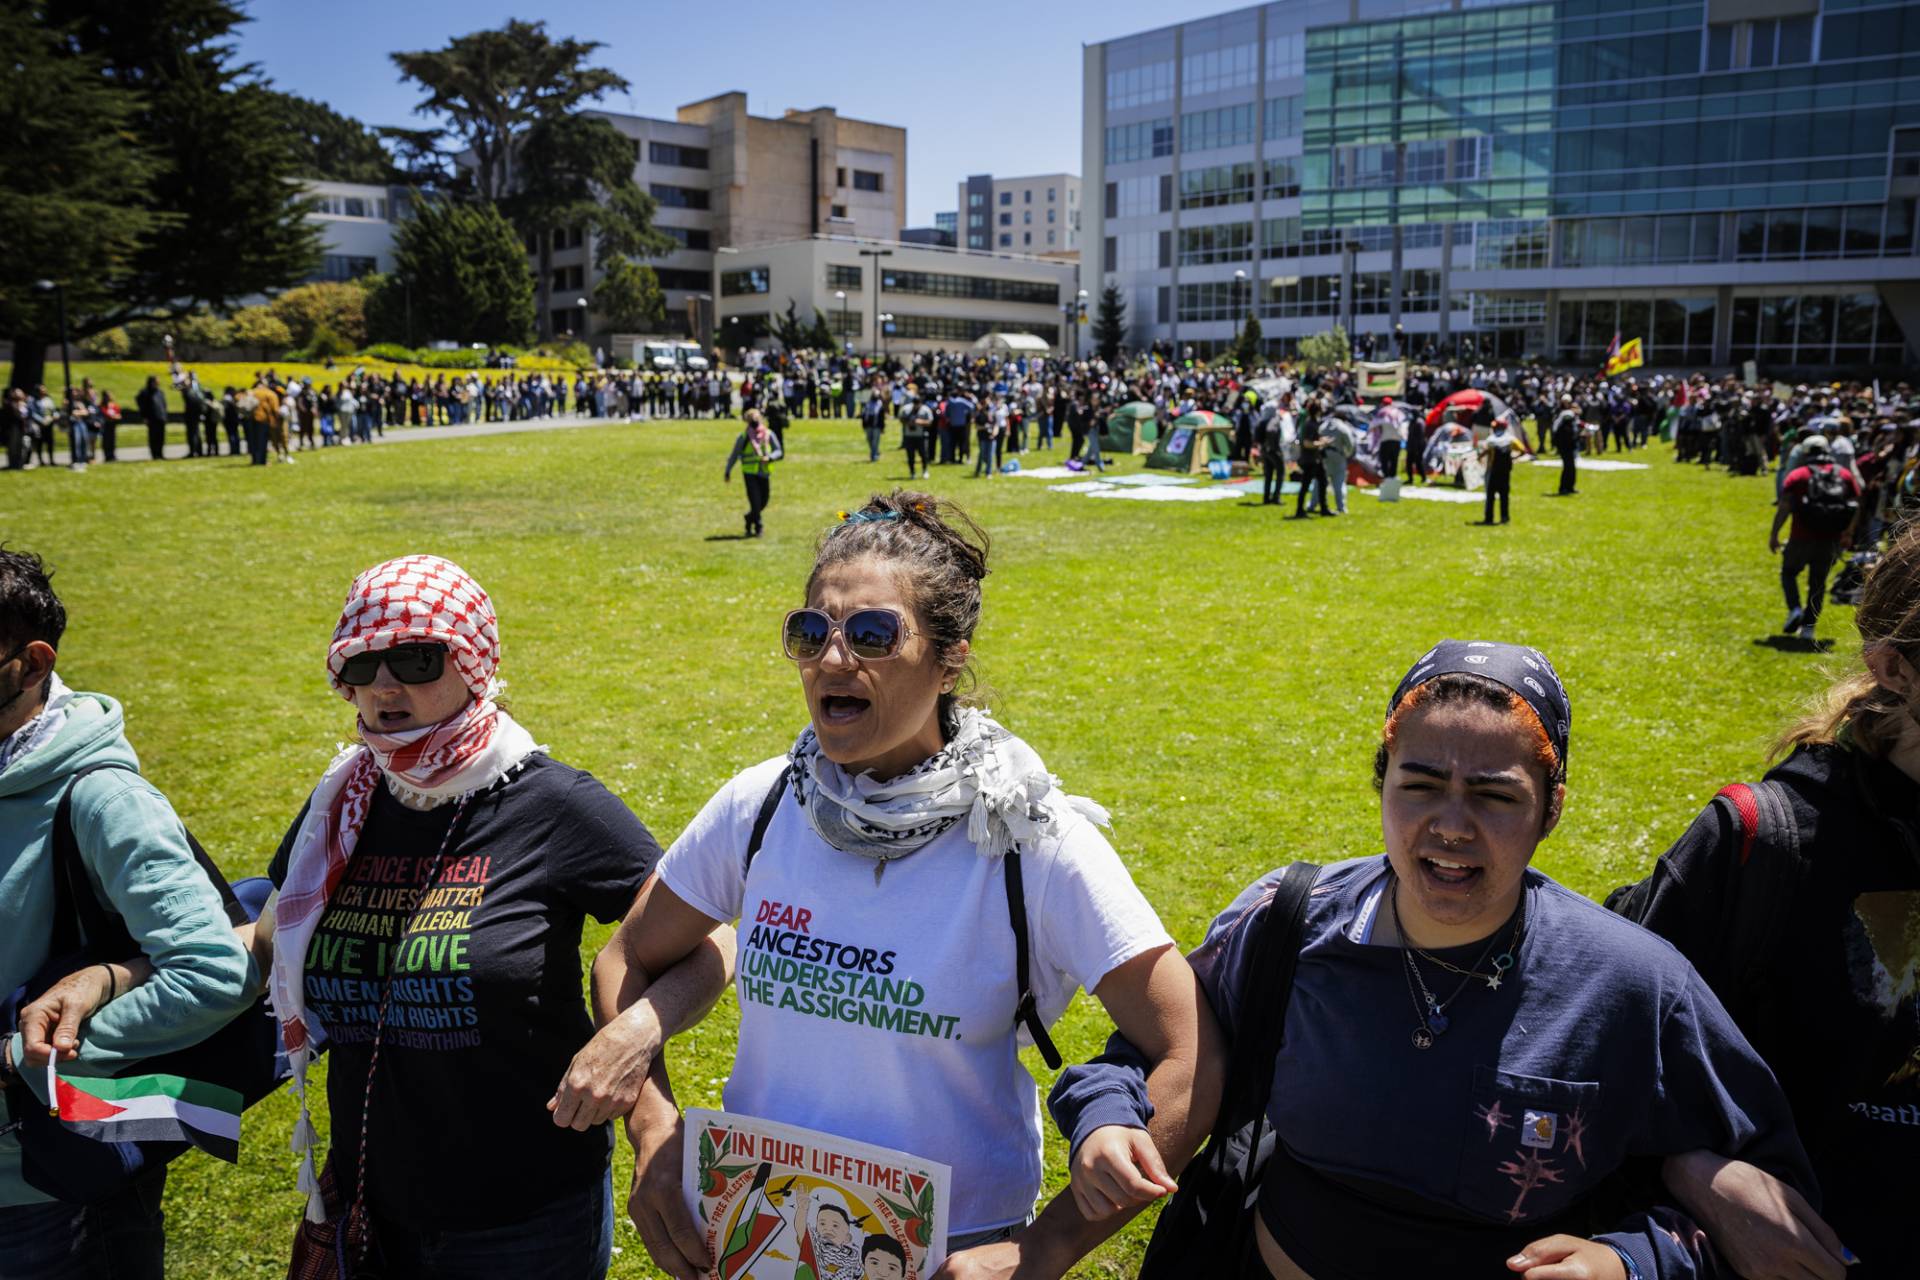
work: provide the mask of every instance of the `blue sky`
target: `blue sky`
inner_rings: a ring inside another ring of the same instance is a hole
[[[606,99],[610,108],[669,119],[678,105],[732,89],[745,90],[753,114],[777,116],[788,107],[834,106],[843,114],[907,128],[909,225],[930,225],[934,212],[954,208],[956,183],[969,173],[1022,174],[1079,170],[1082,45],[1237,7],[1234,0],[1194,3],[1107,0],[1099,5],[1026,1],[846,3],[839,0],[653,0],[624,4],[547,0],[537,5],[501,5],[488,0],[335,0],[325,5],[252,0],[239,49],[282,89],[319,100],[371,124],[418,125],[412,111],[420,92],[401,84],[387,55],[394,50],[440,47],[453,35],[500,25],[511,17],[547,21],[550,33],[604,42],[597,60],[630,80],[632,91]]]

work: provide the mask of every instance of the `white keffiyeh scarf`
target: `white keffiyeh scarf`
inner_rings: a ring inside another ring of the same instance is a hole
[[[799,801],[815,833],[835,849],[873,859],[877,882],[887,862],[912,854],[964,818],[968,837],[982,855],[993,858],[1056,833],[1069,815],[1075,812],[1104,827],[1110,823],[1107,811],[1090,799],[1065,794],[1034,751],[981,709],[963,708],[958,712],[956,730],[945,748],[909,773],[882,783],[869,775],[851,776],[822,753],[811,725],[803,731],[790,754],[791,777]]]

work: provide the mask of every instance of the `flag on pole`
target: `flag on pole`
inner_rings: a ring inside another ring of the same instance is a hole
[[[1636,338],[1621,344],[1616,333],[1614,347],[1610,352],[1603,372],[1608,376],[1614,376],[1642,366],[1644,362],[1642,351],[1642,339]]]
[[[227,1162],[238,1163],[242,1096],[234,1090],[176,1076],[158,1074],[112,1078],[57,1076],[50,1108],[69,1131],[101,1142],[183,1141]]]
[[[718,1262],[719,1280],[737,1280],[745,1276],[789,1225],[785,1217],[766,1196],[766,1185],[773,1169],[771,1162],[762,1162]]]

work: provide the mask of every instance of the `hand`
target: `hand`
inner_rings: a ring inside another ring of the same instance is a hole
[[[1156,1147],[1146,1130],[1118,1124],[1098,1127],[1083,1140],[1071,1159],[1071,1188],[1078,1211],[1089,1221],[1097,1221],[1149,1203],[1178,1189],[1176,1182],[1167,1172]]]
[[[661,1047],[660,1028],[650,1006],[643,1001],[602,1027],[574,1057],[547,1107],[557,1126],[583,1132],[632,1111],[651,1064]]]
[[[1530,1280],[1627,1280],[1628,1274],[1621,1255],[1609,1245],[1597,1241],[1561,1234],[1533,1242],[1506,1262],[1510,1270]]]
[[[1021,1253],[1018,1244],[1010,1241],[980,1246],[949,1255],[930,1280],[1011,1280],[1019,1271]]]
[[[1770,553],[1777,554],[1781,553],[1782,545],[1777,534],[1772,534],[1769,539],[1769,547]]]
[[[111,998],[114,981],[105,964],[95,964],[65,976],[23,1009],[18,1020],[24,1046],[24,1067],[44,1069],[55,1054],[62,1063],[78,1057],[81,1024]]]
[[[1757,1167],[1704,1150],[1669,1157],[1663,1165],[1664,1181],[1682,1207],[1706,1230],[1716,1250],[1734,1271],[1750,1280],[1781,1280],[1811,1276],[1824,1280],[1839,1280],[1854,1257],[1797,1191]]]
[[[681,1181],[685,1123],[676,1108],[662,1106],[643,1120],[636,1115],[627,1122],[628,1135],[635,1151],[635,1170],[628,1205],[629,1214],[653,1262],[676,1280],[705,1280],[713,1266],[700,1228],[688,1210]]]

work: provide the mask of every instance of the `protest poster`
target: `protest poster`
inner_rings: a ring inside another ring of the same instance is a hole
[[[713,1110],[690,1108],[687,1112],[682,1184],[720,1280],[925,1280],[944,1262],[951,1167],[917,1156],[793,1126]]]
[[[1404,394],[1406,367],[1405,361],[1379,362],[1356,361],[1354,366],[1358,377],[1358,393],[1364,397],[1400,396]]]

